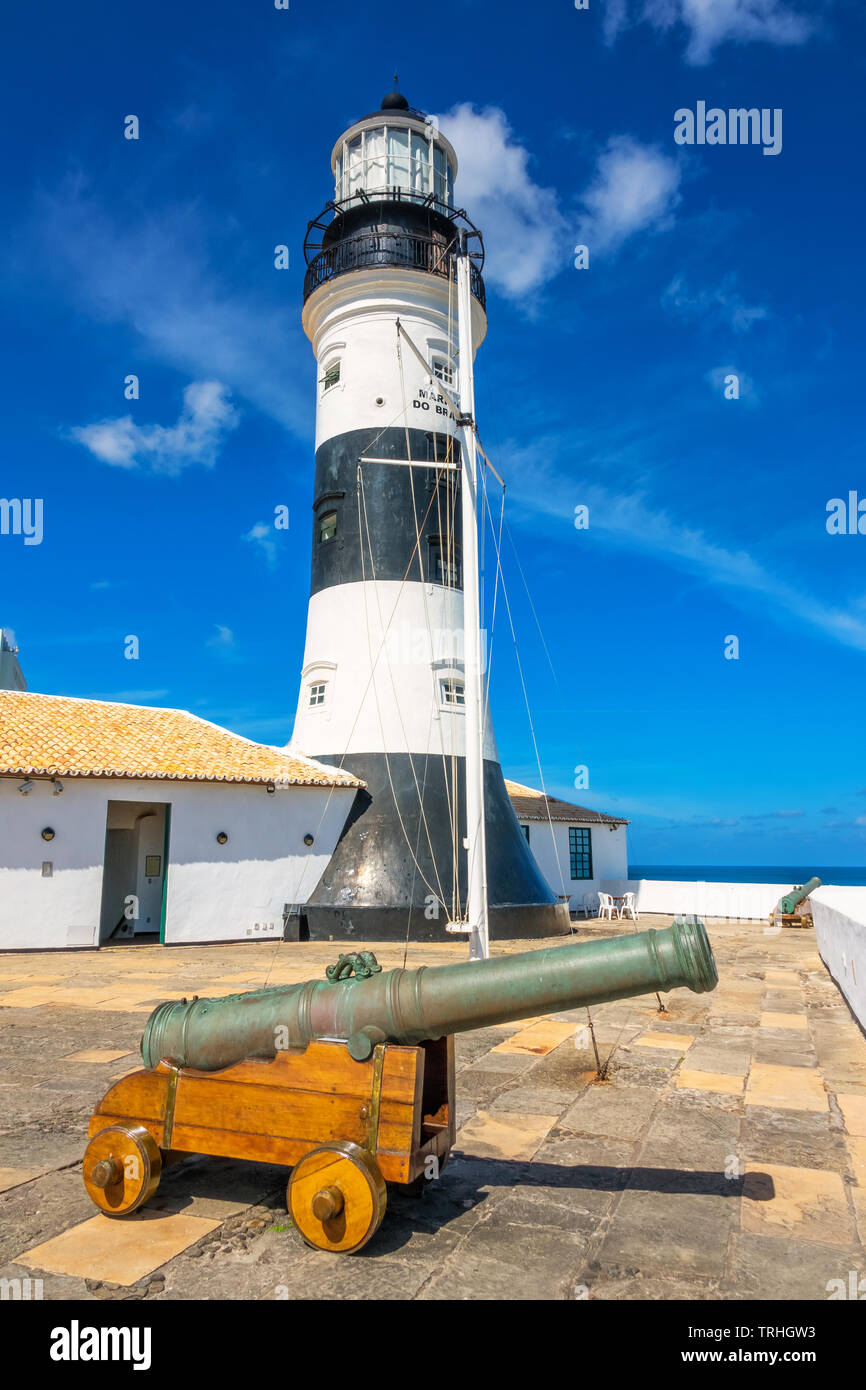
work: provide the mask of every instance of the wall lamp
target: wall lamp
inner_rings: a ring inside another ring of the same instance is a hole
[[[217,842],[221,845],[226,844],[228,840],[228,836],[225,831],[221,831],[217,833],[216,838]]]
[[[275,787],[274,783],[270,782],[266,786],[266,792],[269,794],[275,794],[276,787]]]
[[[41,834],[42,839],[46,841],[52,841],[55,837],[55,830],[51,827],[46,827],[42,829]]]
[[[56,796],[62,793],[64,789],[62,784],[58,778],[51,778],[52,791],[52,795]]]
[[[35,783],[31,780],[27,780],[18,786],[18,791],[23,795],[27,795],[33,790]]]
[[[314,842],[314,837],[311,833],[307,833],[304,837],[304,844],[308,846],[312,846]]]

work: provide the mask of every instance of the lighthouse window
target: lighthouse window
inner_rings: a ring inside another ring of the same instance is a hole
[[[442,706],[465,708],[465,687],[463,681],[453,678],[442,678],[440,682],[440,694]]]
[[[404,189],[410,189],[409,131],[405,129],[389,128],[387,133],[388,137],[389,169],[387,182],[389,186],[394,186]]]
[[[386,185],[386,158],[387,154],[386,137],[386,132],[384,128],[379,128],[366,131],[365,166],[363,185],[366,189],[381,188]]]
[[[323,390],[326,391],[339,383],[341,376],[341,362],[338,360],[328,365],[325,371],[322,380]]]
[[[440,357],[433,357],[432,362],[433,376],[448,386],[452,386],[454,381],[454,376],[453,365],[446,358]]]
[[[337,533],[337,514],[334,510],[322,516],[318,521],[319,537],[319,542],[324,542],[333,539]]]
[[[412,131],[411,138],[412,172],[412,192],[425,197],[430,191],[430,165],[429,144],[427,136]]]
[[[447,162],[444,149],[438,145],[433,145],[434,171],[434,192],[436,199],[442,202],[446,202],[448,198],[448,189],[446,175]]]
[[[345,186],[344,196],[350,197],[360,188],[364,186],[364,176],[362,135],[358,135],[346,145]]]
[[[459,587],[461,583],[459,550],[451,544],[443,544],[441,538],[435,537],[430,540],[430,578],[432,582],[451,587]]]
[[[591,840],[591,832],[588,828],[569,827],[570,875],[572,879],[593,879]]]
[[[323,705],[325,701],[326,683],[318,683],[310,686],[310,696],[309,703],[311,707]]]

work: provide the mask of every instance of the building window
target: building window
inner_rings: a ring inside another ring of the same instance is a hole
[[[447,386],[453,386],[454,382],[454,372],[452,363],[446,358],[435,355],[432,359],[432,368],[434,377]]]
[[[318,537],[320,543],[334,539],[337,533],[337,515],[336,511],[330,511],[318,519]]]
[[[587,828],[569,827],[570,876],[574,880],[591,880],[593,876],[591,840],[591,831]]]
[[[326,683],[315,683],[310,685],[309,689],[310,693],[309,704],[312,708],[323,705],[325,701]]]
[[[339,383],[341,376],[341,362],[338,360],[330,364],[325,370],[322,380],[323,391],[326,391]]]
[[[521,824],[520,828],[525,836],[528,845],[530,842],[530,828],[528,824]]]
[[[455,678],[441,678],[440,683],[440,699],[443,707],[454,708],[465,708],[465,686],[463,681]]]
[[[461,568],[461,558],[459,548],[452,545],[444,545],[441,537],[431,537],[430,542],[430,555],[429,576],[431,582],[458,589],[462,583]]]

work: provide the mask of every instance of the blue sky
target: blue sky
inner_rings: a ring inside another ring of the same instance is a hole
[[[828,535],[827,501],[866,489],[862,437],[863,18],[853,0],[590,0],[590,5],[443,0],[435,8],[294,1],[286,12],[258,2],[67,6],[54,2],[14,12],[0,104],[7,207],[0,285],[6,314],[3,496],[44,499],[43,543],[0,535],[0,622],[14,628],[30,689],[187,708],[253,738],[283,744],[291,732],[302,652],[309,571],[315,364],[300,325],[304,226],[331,195],[328,152],[343,127],[377,106],[396,68],[411,103],[438,115],[462,162],[455,195],[486,234],[489,334],[476,363],[481,437],[508,484],[507,517],[551,657],[548,663],[510,546],[505,565],[548,791],[632,817],[630,859],[642,863],[864,864],[866,837],[863,676],[866,651],[866,535]],[[783,111],[781,153],[750,145],[677,145],[674,112],[698,104]],[[505,773],[538,783],[511,641],[500,611],[494,638],[493,709]],[[290,245],[290,269],[274,270],[273,247]],[[123,139],[124,116],[139,115],[140,140]],[[123,399],[126,374],[140,376],[140,400]],[[572,789],[575,766],[589,767],[589,791]],[[289,506],[288,532],[269,525],[278,505]],[[139,660],[124,659],[124,636],[140,637]],[[589,268],[574,269],[574,245],[590,246]],[[740,399],[725,400],[724,378],[739,377]],[[589,506],[589,529],[574,528],[575,506]],[[724,659],[728,636],[739,638],[739,660]]]

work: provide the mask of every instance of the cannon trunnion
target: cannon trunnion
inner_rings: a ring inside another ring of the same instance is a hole
[[[703,924],[692,919],[658,931],[498,957],[470,964],[384,972],[369,952],[340,958],[324,981],[215,999],[160,1005],[149,1018],[141,1045],[145,1068],[123,1077],[110,1088],[92,1114],[83,1165],[84,1185],[95,1204],[108,1216],[125,1216],[140,1208],[156,1191],[164,1161],[200,1154],[280,1164],[293,1169],[287,1191],[288,1210],[303,1239],[316,1248],[346,1253],[360,1249],[377,1230],[385,1213],[387,1183],[410,1189],[441,1173],[455,1139],[454,1033],[683,985],[699,993],[714,988],[718,978]]]

